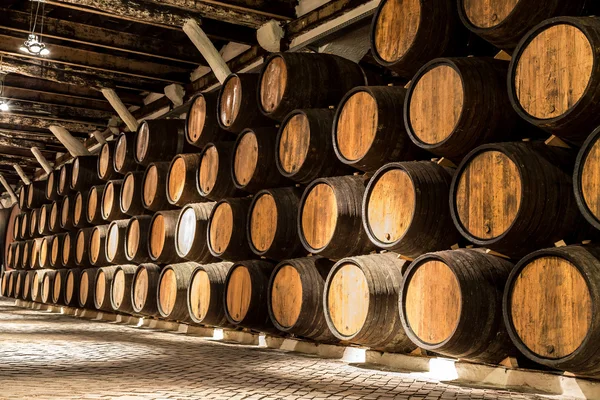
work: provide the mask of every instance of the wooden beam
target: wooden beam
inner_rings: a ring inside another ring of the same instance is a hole
[[[76,132],[81,133],[87,136],[92,131],[102,127],[101,126],[84,122],[76,122],[38,115],[19,114],[8,112],[0,113],[0,124],[6,124],[30,127],[41,129],[47,129],[52,125],[54,125],[60,122],[63,126],[71,132]]]
[[[10,97],[7,95],[10,110],[19,113],[38,113],[61,119],[71,119],[83,122],[87,122],[95,124],[104,125],[114,113],[98,110],[92,110],[59,105],[50,104],[36,101],[25,100],[21,100]]]
[[[183,30],[194,44],[206,60],[217,78],[222,84],[227,77],[232,73],[218,51],[210,40],[194,19],[188,19],[183,26]]]
[[[75,109],[88,110],[94,110],[108,112],[112,112],[112,107],[106,101],[89,100],[85,100],[58,95],[50,94],[27,88],[12,87],[5,85],[3,94],[5,98],[15,100],[20,100],[34,104],[67,107]]]
[[[37,160],[42,167],[46,174],[50,174],[53,170],[52,166],[51,165],[46,159],[37,147],[32,147],[31,150]]]
[[[21,167],[17,164],[13,164],[13,166],[15,170],[25,185],[29,185],[31,182],[31,181],[27,176]]]
[[[43,146],[49,145],[54,147],[63,146],[54,136],[49,133],[43,133],[31,132],[18,129],[20,127],[9,125],[4,125],[0,129],[0,138],[8,139],[13,140],[23,140],[30,141],[38,146],[45,145]]]
[[[137,131],[138,125],[139,125],[137,121],[120,99],[114,90],[107,88],[103,88],[101,91],[105,97],[109,102],[123,121],[132,132]]]
[[[15,204],[18,200],[18,199],[14,191],[5,178],[1,173],[0,176],[0,182],[4,187],[6,191],[10,196],[14,203],[15,201]]]
[[[73,157],[89,155],[91,154],[87,149],[82,143],[82,142],[75,138],[64,128],[60,126],[50,126],[49,129],[65,147]]]

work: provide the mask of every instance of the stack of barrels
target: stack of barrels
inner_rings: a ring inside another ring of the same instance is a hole
[[[268,56],[260,73],[230,74],[219,89],[192,97],[186,119],[151,120],[103,145],[99,155],[81,157],[21,191],[21,213],[16,217],[14,241],[7,255],[8,266],[17,269],[2,276],[2,295],[198,324],[291,335],[320,342],[348,343],[385,351],[410,352],[418,347],[438,354],[476,362],[499,363],[508,357],[525,357],[549,367],[586,375],[600,376],[596,306],[600,300],[600,249],[595,243],[600,231],[600,128],[600,115],[592,108],[600,99],[600,18],[590,17],[590,2],[575,0],[541,7],[527,0],[490,2],[484,7],[468,0],[436,0],[434,8],[423,1],[383,0],[373,18],[371,41],[373,59],[411,83],[405,87],[375,85],[383,81],[350,60],[327,54],[279,53]]]

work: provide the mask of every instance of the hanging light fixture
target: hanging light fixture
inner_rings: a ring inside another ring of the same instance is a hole
[[[28,54],[45,56],[50,54],[50,52],[46,47],[42,40],[44,19],[44,12],[45,4],[44,0],[31,0],[30,27],[30,32],[26,41],[20,46],[20,50]],[[42,4],[41,17],[40,30],[39,37],[35,32],[37,24],[38,18],[40,15],[40,4]],[[35,1],[37,4],[35,16],[33,10]]]

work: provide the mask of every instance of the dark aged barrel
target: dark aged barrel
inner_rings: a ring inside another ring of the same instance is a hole
[[[253,73],[235,73],[228,76],[223,83],[218,95],[217,106],[217,115],[219,126],[223,129],[230,132],[237,133],[248,127],[256,127],[269,126],[273,125],[273,121],[261,114],[257,104],[257,97],[259,74]]]
[[[318,254],[331,259],[338,259],[352,255],[369,253],[374,248],[362,226],[362,201],[365,191],[365,178],[358,176],[343,176],[341,177],[323,178],[315,180],[306,188],[301,199],[298,214],[298,230],[301,241],[304,247],[309,253]]]
[[[29,236],[32,237],[38,236],[38,231],[37,233],[38,228],[39,214],[40,210],[39,208],[35,208],[30,211],[29,218],[29,226],[28,228],[29,232]]]
[[[158,311],[163,318],[179,321],[190,321],[187,305],[187,289],[189,285],[192,273],[199,264],[192,262],[167,265],[161,272],[158,283],[157,294],[157,299]]]
[[[119,203],[121,212],[130,216],[141,215],[148,213],[148,212],[144,207],[142,200],[142,191],[144,171],[137,171],[135,172],[128,172],[123,180],[122,186],[120,194],[120,199]]]
[[[54,270],[42,270],[43,276],[41,287],[41,301],[47,304],[52,302],[52,293],[54,286],[54,282],[56,271]]]
[[[89,191],[86,207],[86,219],[89,224],[94,225],[101,224],[105,222],[102,216],[102,208],[101,206],[105,185],[99,185],[97,186],[92,186]]]
[[[232,325],[242,327],[248,328],[264,332],[277,332],[269,317],[267,303],[269,278],[274,269],[275,265],[269,262],[254,260],[236,262],[229,270],[225,282],[225,290],[223,296],[224,309],[226,318]]]
[[[37,228],[38,228],[37,235],[47,235],[51,233],[49,222],[50,222],[50,215],[52,204],[45,204],[41,206],[38,217],[38,221]],[[15,224],[16,227],[16,221]]]
[[[595,234],[578,211],[571,181],[575,153],[570,149],[547,146],[536,142],[516,142],[484,145],[475,149],[465,157],[454,175],[450,191],[451,215],[455,225],[461,234],[470,241],[511,257],[520,257],[536,249],[551,246],[560,239],[570,243],[592,238]]]
[[[16,299],[22,299],[23,295],[24,286],[25,280],[25,276],[26,276],[28,272],[26,271],[16,271],[16,277],[14,280],[13,297]]]
[[[175,241],[177,221],[180,212],[177,209],[172,211],[161,211],[154,214],[152,218],[148,232],[148,252],[153,262],[164,264],[175,263],[183,261],[177,254],[175,247]]]
[[[504,322],[513,341],[519,350],[531,360],[549,367],[582,375],[598,376],[600,372],[600,353],[597,343],[599,337],[597,305],[600,300],[600,279],[599,281],[600,249],[596,244],[592,246],[569,246],[540,250],[530,254],[520,261],[512,271],[506,285],[504,296]]]
[[[31,280],[31,300],[34,302],[41,302],[41,289],[43,278],[44,270],[40,271],[33,271],[34,273],[33,277]]]
[[[373,86],[361,86],[353,89],[345,95],[337,108],[332,129],[333,135],[333,144],[336,155],[340,161],[355,168],[369,172],[375,170],[387,162],[421,159],[425,154],[415,146],[409,138],[404,127],[404,121],[398,110],[402,109],[407,91],[403,87]]]
[[[70,232],[63,235],[62,244],[59,259],[62,267],[70,268],[74,268],[76,266],[88,266],[87,256],[85,262],[79,264],[77,261],[78,243],[77,242],[78,233]],[[53,242],[52,257],[53,261],[56,253],[58,255],[58,250],[55,254],[55,246],[57,242]],[[58,265],[55,261],[54,265],[55,267]],[[62,235],[60,234],[55,236],[58,237]]]
[[[178,154],[196,152],[197,148],[188,144],[185,138],[185,120],[175,119],[158,119],[156,120],[146,120],[140,124],[136,134],[135,159],[138,164],[146,166],[153,162],[164,161],[168,161]]]
[[[0,291],[3,297],[9,297],[9,285],[10,275],[14,272],[12,271],[4,271],[1,282]]]
[[[407,261],[399,259],[395,253],[385,253],[345,258],[336,263],[327,276],[323,297],[324,311],[328,327],[333,335],[341,340],[382,350],[401,352],[409,352],[417,347],[409,339],[403,329],[400,318],[398,296],[401,287],[402,271],[406,266]]]
[[[209,251],[207,240],[207,231],[210,215],[216,203],[212,202],[203,203],[189,204],[182,209],[178,217],[175,238],[175,245],[177,254],[184,259],[204,264],[211,262],[216,262],[217,260]]]
[[[29,209],[38,208],[49,201],[46,198],[46,181],[44,180],[42,181],[34,181],[28,186],[27,195],[27,208]]]
[[[180,154],[174,157],[170,165],[169,171],[167,176],[166,189],[167,198],[170,204],[178,206],[183,206],[191,202],[199,202],[205,200],[198,192],[195,184],[196,176],[201,160],[201,155],[196,153],[190,154]]]
[[[114,166],[114,156],[116,144],[117,142],[114,140],[106,142],[102,146],[98,158],[98,164],[97,169],[99,178],[105,181],[108,181],[112,179],[118,179],[119,175]]]
[[[195,96],[191,101],[190,109],[187,115],[185,130],[186,139],[188,143],[201,149],[208,143],[234,138],[230,132],[225,131],[219,126],[217,114],[217,108],[218,92],[212,92],[208,93],[201,93]]]
[[[477,250],[460,249],[425,254],[415,260],[408,268],[402,280],[400,296],[400,316],[407,335],[419,347],[448,356],[472,361],[497,364],[507,357],[518,355],[516,349],[510,340],[502,319],[502,297],[506,281],[513,266],[510,262]]]
[[[250,259],[255,257],[250,249],[246,236],[246,227],[249,209],[251,202],[251,198],[236,198],[234,199],[224,199],[218,202],[214,207],[209,218],[207,233],[208,247],[212,255],[221,259],[231,261]]]
[[[76,193],[74,197],[73,218],[73,225],[77,228],[81,228],[89,226],[86,215],[88,202],[89,198],[89,191],[85,190]]]
[[[71,194],[62,198],[60,218],[60,225],[63,230],[75,230],[74,221],[75,196]]]
[[[27,271],[27,272],[24,279],[24,284],[22,294],[22,299],[27,301],[32,299],[31,298],[31,291],[33,278],[36,273],[36,271]]]
[[[67,306],[75,306],[78,304],[79,290],[81,275],[81,269],[68,269],[66,275],[64,294],[63,302]]]
[[[298,188],[291,187],[287,188],[266,189],[259,192],[253,197],[249,210],[248,219],[246,226],[248,242],[251,250],[257,255],[276,260],[281,260],[300,256],[306,253],[299,239],[297,226],[298,220],[298,212],[302,191]]]
[[[283,176],[300,183],[306,184],[319,177],[344,175],[351,173],[353,169],[343,164],[335,155],[331,132],[333,124],[334,111],[327,109],[307,109],[303,110],[296,110],[287,115],[281,124],[277,137],[275,148],[277,152],[276,159],[277,168]]]
[[[11,269],[15,269],[15,265],[13,264],[14,260],[15,247],[17,246],[17,242],[12,242],[9,246],[7,253],[5,266]]]
[[[323,108],[337,105],[345,93],[354,87],[366,84],[366,78],[359,65],[341,57],[325,54],[293,53],[279,53],[269,56],[261,70],[259,85],[258,102],[261,112],[274,119],[280,121],[293,110],[307,108]]]
[[[109,266],[107,267],[102,267],[97,269],[95,282],[94,303],[95,308],[102,311],[113,311],[110,298],[111,296],[111,286],[118,266]]]
[[[595,108],[600,99],[600,18],[594,17],[559,17],[544,21],[527,33],[513,54],[509,74],[509,95],[514,108],[524,120],[564,139],[578,143],[583,142],[589,133],[600,124],[600,115]]]
[[[39,252],[39,261],[41,268],[45,269],[52,267],[51,258],[52,246],[52,242],[54,238],[54,234],[53,236],[46,236],[42,238],[41,246]]]
[[[536,128],[524,122],[513,110],[506,89],[506,80],[509,62],[483,57],[467,57],[465,58],[441,58],[430,61],[419,70],[413,79],[407,93],[404,108],[404,118],[409,136],[416,145],[439,156],[450,158],[458,163],[470,150],[485,143],[507,141],[521,137],[539,136]]]
[[[229,262],[220,262],[209,264],[198,264],[192,273],[187,292],[187,303],[189,316],[193,322],[206,325],[217,326],[224,326],[228,325],[223,306],[223,296],[225,288],[225,280],[228,272],[233,264]]]
[[[92,228],[89,242],[89,261],[93,266],[100,267],[108,264],[106,256],[106,245],[107,241],[108,229],[109,225],[99,225]]]
[[[136,132],[126,132],[118,137],[114,152],[113,161],[113,168],[119,173],[123,175],[131,171],[135,171],[139,169],[139,165],[135,162],[135,140]]]
[[[79,156],[74,159],[72,166],[71,181],[70,186],[72,190],[78,191],[87,190],[90,186],[104,183],[98,176],[98,156],[94,155],[88,156]]]
[[[196,182],[197,186],[197,190],[201,196],[214,201],[219,201],[221,198],[241,196],[241,192],[234,185],[231,173],[231,167],[233,156],[233,151],[234,143],[230,142],[218,142],[207,144],[200,154],[200,164],[197,170]]]
[[[71,191],[71,184],[73,165],[72,163],[63,164],[56,170],[59,171],[58,194],[62,196],[69,194]]]
[[[448,200],[452,178],[454,171],[429,161],[390,163],[379,169],[370,180],[363,199],[362,216],[363,226],[370,240],[377,246],[413,258],[427,252],[450,249],[451,246],[461,241],[461,236],[454,226],[450,213],[450,209]]]
[[[95,306],[95,298],[96,278],[97,268],[89,268],[81,271],[79,283],[79,291],[78,296],[79,306],[82,308],[93,309]]]
[[[31,241],[31,252],[29,258],[29,267],[32,269],[39,269],[41,268],[40,261],[40,252],[42,245],[43,238],[36,238]]]
[[[60,176],[60,171],[56,170],[51,171],[46,180],[46,189],[45,193],[46,199],[51,201],[56,200],[59,198],[58,188]]]
[[[600,198],[598,194],[598,183],[600,180],[600,145],[598,139],[600,136],[600,127],[589,136],[580,150],[576,160],[573,181],[575,197],[580,211],[588,222],[597,229],[600,229]]]
[[[138,266],[135,272],[133,279],[131,295],[131,301],[134,312],[142,315],[153,316],[158,315],[157,302],[157,295],[159,276],[160,278],[161,267],[155,264],[145,263]]]
[[[85,228],[79,230],[76,235],[75,242],[75,261],[78,266],[83,267],[89,267],[91,264],[90,259],[90,255],[91,239],[92,233],[95,227]]]
[[[120,204],[120,199],[123,188],[123,180],[113,180],[106,183],[106,185],[102,195],[101,210],[102,218],[106,221],[112,221],[120,219],[124,219],[128,217],[125,213],[121,211]]]
[[[21,264],[20,264],[22,269],[31,269],[30,262],[29,260],[31,256],[32,248],[33,244],[33,240],[28,240],[24,242],[21,254]]]
[[[128,313],[133,313],[133,309],[131,299],[131,294],[133,279],[137,266],[135,265],[119,265],[116,269],[110,290],[111,294],[110,295],[111,306],[113,310]]]
[[[323,309],[323,295],[325,279],[333,266],[333,262],[324,258],[316,256],[303,258],[285,260],[276,266],[269,280],[268,293],[268,309],[271,320],[276,328],[285,332],[319,341],[335,341],[335,338],[328,328]]]
[[[14,298],[15,296],[15,289],[17,277],[19,271],[10,271],[10,273],[8,277],[8,287],[7,296],[10,297]]]
[[[129,219],[125,234],[125,243],[126,257],[129,262],[132,262],[137,264],[151,261],[148,251],[148,233],[152,219],[152,216],[137,216]]]
[[[49,218],[49,222],[48,222],[51,233],[57,233],[62,231],[60,226],[61,212],[61,204],[60,200],[52,202],[50,209]]]
[[[24,249],[24,242],[16,242],[15,251],[13,259],[14,269],[19,269],[23,268],[23,261],[22,261]]]
[[[127,262],[126,251],[125,244],[126,246],[126,232],[129,220],[125,219],[123,220],[116,220],[111,222],[108,229],[106,240],[105,255],[107,262],[111,264],[123,264]]]
[[[277,128],[262,128],[246,129],[240,133],[235,143],[233,153],[233,160],[231,166],[231,172],[234,184],[237,188],[248,192],[255,193],[261,189],[278,187],[292,184],[292,182],[286,178],[277,170],[275,161],[276,155],[276,148]]]
[[[146,169],[143,176],[142,191],[141,193],[143,206],[148,210],[156,212],[157,211],[174,209],[177,206],[172,205],[168,202],[166,190],[165,190],[170,167],[170,162],[151,163]]]
[[[64,304],[64,299],[65,295],[67,274],[69,270],[65,269],[60,269],[56,271],[54,278],[51,300],[53,304]]]

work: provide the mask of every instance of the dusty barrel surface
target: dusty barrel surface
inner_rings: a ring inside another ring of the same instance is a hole
[[[89,240],[89,262],[94,266],[98,267],[103,266],[108,264],[108,261],[106,257],[106,247],[108,236],[108,229],[109,225],[99,225],[92,228]]]
[[[48,175],[46,181],[46,189],[45,193],[46,199],[51,201],[59,199],[58,187],[59,183],[60,173],[58,170],[52,170]]]
[[[90,186],[104,183],[98,176],[98,156],[91,155],[89,156],[79,156],[75,158],[72,164],[70,188],[76,191],[87,190]]]
[[[184,259],[201,263],[205,263],[216,262],[217,260],[209,251],[207,240],[207,229],[210,215],[216,203],[212,202],[204,203],[189,204],[182,209],[178,217],[176,229],[175,243],[177,254]]]
[[[54,282],[56,274],[56,270],[42,270],[43,275],[41,287],[41,302],[48,304],[52,302],[53,291],[54,287]]]
[[[110,299],[112,310],[128,313],[133,313],[133,308],[131,300],[131,294],[134,275],[137,269],[137,265],[119,265],[116,269],[110,288]]]
[[[580,211],[588,222],[597,229],[600,229],[600,197],[598,194],[598,183],[600,180],[600,144],[598,140],[600,136],[600,127],[590,135],[583,145],[578,154],[575,164],[573,179],[575,197]]]
[[[79,289],[78,298],[79,306],[82,308],[92,309],[95,308],[95,298],[96,280],[97,268],[89,268],[81,271],[79,283]]]
[[[131,295],[131,301],[134,312],[143,315],[153,316],[158,315],[157,302],[157,291],[161,268],[163,268],[155,264],[147,263],[139,265],[136,270],[133,279]]]
[[[141,194],[143,206],[148,210],[156,212],[157,211],[174,209],[176,206],[170,204],[168,200],[166,190],[165,190],[170,168],[170,163],[168,162],[151,163],[146,169],[142,179],[142,187]]]
[[[53,304],[65,304],[65,294],[66,290],[67,274],[69,270],[65,269],[56,270],[56,272],[54,279],[51,299]]]
[[[216,142],[207,144],[200,154],[200,163],[197,170],[196,184],[198,193],[207,199],[216,201],[226,197],[236,197],[242,194],[235,186],[231,174],[231,167],[233,156],[234,142]]]
[[[225,280],[228,272],[233,264],[229,262],[219,262],[208,264],[198,264],[192,273],[189,284],[187,294],[187,301],[189,316],[193,322],[198,323],[215,326],[223,326],[228,324],[224,311],[223,296],[225,288]]]
[[[325,280],[334,264],[335,263],[319,256],[285,260],[276,266],[270,278],[267,298],[269,315],[276,328],[285,332],[319,341],[335,341],[336,339],[330,331],[327,325],[323,309],[323,296]]]
[[[197,151],[195,147],[188,144],[185,138],[185,121],[178,119],[158,119],[156,120],[146,120],[139,125],[135,139],[135,161],[142,166],[148,166],[151,162],[167,161],[171,160],[175,155]]]
[[[126,251],[126,231],[129,224],[129,220],[126,219],[122,220],[118,220],[114,221],[109,224],[106,238],[105,255],[107,262],[111,264],[122,264],[127,262]]]
[[[142,196],[144,171],[136,171],[134,172],[129,172],[124,176],[120,194],[119,205],[121,212],[130,216],[141,215],[148,213],[143,204]]]
[[[600,124],[600,116],[595,110],[595,106],[600,100],[600,63],[598,59],[600,55],[600,17],[559,17],[544,21],[528,32],[513,54],[509,72],[509,95],[514,108],[520,116],[528,122],[569,141],[580,143],[584,141],[589,133]]]
[[[151,260],[148,251],[148,233],[152,219],[152,216],[136,216],[129,220],[126,228],[125,237],[125,253],[126,257],[129,262],[137,263],[150,262]]]
[[[116,144],[114,149],[113,166],[118,173],[123,175],[131,171],[135,171],[139,169],[139,165],[135,162],[135,140],[136,132],[127,132],[120,135],[116,141]]]
[[[78,305],[79,293],[80,282],[82,273],[80,269],[68,269],[66,275],[64,294],[64,304],[68,306],[74,306]]]
[[[74,224],[75,195],[71,194],[62,198],[62,201],[60,209],[60,227],[64,230],[75,230],[76,228]]]
[[[298,211],[302,192],[300,188],[290,187],[262,190],[253,197],[249,210],[248,219],[246,226],[248,242],[251,250],[257,255],[276,260],[292,258],[306,254],[298,236]]]
[[[91,237],[95,227],[86,228],[80,229],[77,233],[75,238],[75,242],[71,244],[71,247],[74,243],[75,249],[75,261],[78,266],[83,267],[87,267],[91,266],[90,257]],[[100,246],[97,243],[96,247]],[[65,238],[65,244],[67,241]],[[63,256],[65,254],[63,251]]]
[[[68,163],[61,166],[56,170],[59,172],[58,180],[59,178],[58,185],[58,194],[62,196],[66,195],[71,192],[71,180],[73,165],[72,163]]]
[[[191,101],[191,106],[186,118],[185,133],[186,139],[188,143],[201,149],[208,143],[234,138],[230,132],[223,130],[219,125],[217,114],[217,108],[218,92],[211,92],[207,93],[201,93],[195,96]]]
[[[408,263],[392,253],[385,253],[345,258],[336,263],[327,276],[323,297],[323,305],[327,324],[333,335],[339,339],[373,348],[403,352],[408,352],[417,347],[409,339],[402,326],[400,318],[398,297],[401,287],[402,271]]]
[[[452,221],[448,199],[454,170],[448,169],[430,161],[419,162],[409,162],[391,163],[384,166],[375,173],[367,186],[363,200],[362,216],[363,226],[371,241],[378,247],[396,252],[409,257],[416,257],[427,252],[448,249],[462,240]]]
[[[87,221],[87,210],[89,195],[89,191],[86,190],[75,193],[74,199],[73,216],[73,225],[77,228],[81,228],[89,226],[89,224]]]
[[[187,291],[192,273],[198,264],[194,262],[183,263],[167,265],[161,272],[158,283],[157,292],[157,299],[158,311],[163,318],[179,321],[190,321],[190,318],[187,305]]]
[[[171,211],[162,211],[155,213],[152,217],[148,231],[148,252],[153,262],[164,264],[176,263],[184,260],[177,254],[175,241],[176,233],[176,229],[179,213],[178,209]]]
[[[201,154],[195,153],[190,154],[180,154],[175,156],[172,161],[169,168],[166,185],[166,192],[169,203],[176,206],[183,206],[191,202],[197,202],[204,201],[203,196],[198,191],[196,185],[196,175],[201,162]]]
[[[120,203],[121,193],[123,189],[123,180],[112,180],[107,182],[102,195],[101,204],[101,212],[102,218],[106,221],[112,221],[127,218],[127,214],[121,211]]]
[[[249,259],[253,258],[253,254],[249,246],[246,236],[246,227],[249,209],[252,200],[248,198],[238,198],[234,199],[224,199],[216,203],[209,218],[207,233],[208,248],[213,256],[230,261],[235,261]]]
[[[292,53],[287,52],[270,55],[261,70],[258,91],[258,102],[261,112],[274,119],[280,121],[293,110],[308,108],[323,108],[331,106],[336,106],[345,93],[354,87],[367,84],[364,73],[359,65],[341,57],[326,54]]]
[[[305,109],[303,110],[295,110],[286,116],[281,125],[277,136],[276,147],[276,165],[283,176],[300,183],[306,184],[319,177],[330,176],[337,176],[351,173],[353,169],[339,161],[335,155],[331,132],[333,124],[334,111],[327,109]]]
[[[467,240],[511,257],[519,257],[537,249],[553,245],[556,241],[577,242],[594,237],[595,233],[580,214],[573,194],[572,173],[575,153],[570,149],[558,148],[534,142],[515,142],[484,145],[475,149],[465,157],[455,173],[450,190],[451,213],[455,226]]]
[[[269,317],[267,303],[269,279],[275,265],[265,261],[249,260],[235,263],[229,270],[225,283],[225,290],[223,296],[223,300],[226,318],[233,325],[252,329],[264,332],[277,332]]]
[[[94,305],[96,309],[104,311],[112,311],[111,300],[111,286],[118,266],[99,267],[96,271],[95,283],[94,298]]]
[[[475,250],[460,249],[425,254],[414,261],[408,268],[402,281],[402,288],[400,294],[400,314],[403,326],[409,338],[419,347],[452,357],[478,362],[493,363],[500,363],[504,358],[518,354],[508,335],[502,319],[502,298],[505,285],[513,264],[500,258]]]
[[[523,258],[512,271],[508,280],[504,294],[504,321],[511,338],[519,350],[530,359],[540,364],[582,375],[600,376],[600,352],[596,344],[600,337],[598,313],[594,312],[598,303],[600,294],[599,281],[600,250],[597,246],[569,246],[539,250]]]
[[[30,209],[38,208],[49,201],[46,198],[46,180],[42,181],[34,181],[28,186],[27,193],[27,208]]]
[[[104,223],[104,220],[102,216],[102,201],[105,185],[100,185],[96,186],[92,186],[89,190],[87,201],[85,206],[86,214],[86,219],[89,224],[95,225]]]
[[[114,140],[106,142],[102,146],[98,158],[98,162],[97,169],[99,178],[105,181],[118,178],[119,174],[114,166],[114,156],[116,144],[117,142]]]
[[[80,265],[77,261],[77,256],[78,248],[77,241],[78,233],[70,232],[63,234],[57,234],[52,244],[52,250],[51,261],[54,265],[55,269],[59,265],[66,268],[72,268]],[[81,266],[85,266],[87,262],[87,257],[85,262]]]

